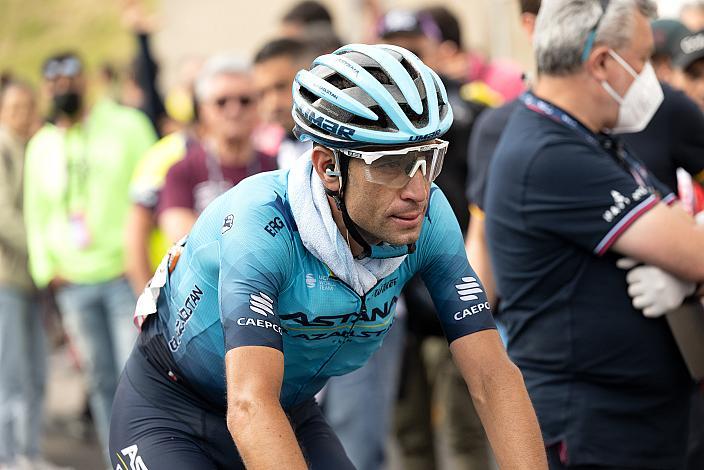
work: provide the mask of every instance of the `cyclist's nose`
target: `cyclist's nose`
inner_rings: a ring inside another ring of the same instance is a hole
[[[414,175],[402,189],[401,194],[401,199],[409,199],[418,202],[424,201],[427,197],[429,189],[429,182],[423,171],[416,171]]]

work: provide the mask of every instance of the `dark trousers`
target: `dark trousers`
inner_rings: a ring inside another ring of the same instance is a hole
[[[113,406],[110,434],[110,456],[114,468],[128,469],[173,470],[188,470],[245,469],[226,424],[225,413],[207,405],[183,385],[171,381],[145,358],[136,347],[129,359],[119,383]],[[329,426],[316,402],[312,399],[287,411],[291,424],[308,463],[310,469],[354,470],[340,442]],[[272,442],[261,442],[261,452],[266,452]]]

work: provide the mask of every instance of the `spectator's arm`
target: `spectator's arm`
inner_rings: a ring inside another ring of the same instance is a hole
[[[669,206],[660,203],[638,218],[615,242],[612,249],[620,253],[650,265],[656,266],[682,279],[697,282],[704,282],[704,227],[697,226],[692,218],[678,205]]]
[[[133,204],[128,212],[125,234],[126,275],[134,291],[139,295],[152,275],[152,269],[150,264],[149,251],[149,241],[151,232],[154,227],[152,211],[138,204]]]
[[[497,298],[495,283],[486,237],[484,214],[478,207],[472,206],[471,211],[471,217],[465,241],[465,247],[469,261],[481,281],[490,304],[495,306]]]
[[[138,53],[135,59],[135,76],[137,85],[143,92],[144,100],[142,108],[152,123],[154,129],[159,129],[161,118],[165,116],[166,112],[162,98],[157,88],[157,83],[158,67],[151,52],[150,43],[150,35],[145,32],[136,32],[136,36],[138,48],[137,49]]]
[[[138,111],[134,111],[135,115],[134,123],[126,137],[130,139],[129,149],[130,153],[128,159],[131,166],[131,171],[133,172],[146,153],[157,141],[157,136],[150,122],[144,114]]]
[[[137,86],[142,90],[144,98],[142,109],[153,124],[154,129],[159,129],[159,121],[166,114],[162,98],[158,91],[157,83],[158,65],[151,51],[150,42],[151,33],[155,29],[153,18],[148,17],[141,2],[128,2],[123,13],[123,21],[128,29],[132,32],[136,40],[137,48],[134,60],[134,75]]]
[[[196,221],[198,216],[194,210],[183,207],[172,207],[165,210],[159,215],[158,220],[159,226],[166,235],[170,243],[175,243],[188,233]]]
[[[22,214],[11,202],[15,196],[9,189],[16,185],[11,184],[10,178],[13,176],[8,172],[9,166],[0,161],[0,201],[4,201],[0,206],[0,220],[5,222],[4,226],[0,229],[0,245],[1,245],[16,253],[27,254],[27,235],[24,223],[21,223],[22,219]],[[12,158],[11,154],[0,148],[0,159],[7,158]],[[21,162],[11,162],[15,165],[19,165]]]
[[[42,191],[42,184],[36,180],[38,174],[42,173],[41,162],[37,160],[42,157],[40,153],[32,151],[33,147],[30,142],[27,152],[24,182],[24,202],[23,207],[27,238],[30,274],[38,288],[46,287],[57,275],[56,270],[52,257],[48,248],[46,239],[47,231],[46,224],[49,217],[45,210],[51,205],[51,201],[47,201]]]

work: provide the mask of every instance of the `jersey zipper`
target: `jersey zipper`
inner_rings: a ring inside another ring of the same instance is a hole
[[[350,285],[338,278],[333,278],[344,286],[358,298],[359,298],[361,303],[359,313],[353,321],[347,333],[351,333],[360,317],[367,314],[366,300],[366,296],[376,288],[385,278],[378,281],[372,288],[367,291],[364,295],[360,296]],[[340,343],[337,348],[324,362],[310,380],[300,387],[292,403],[296,403],[301,392],[312,382],[319,376],[329,362],[333,359],[348,340],[349,337],[345,337]]]

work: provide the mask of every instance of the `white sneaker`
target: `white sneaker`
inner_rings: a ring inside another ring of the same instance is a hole
[[[17,470],[75,470],[71,467],[66,467],[57,465],[50,462],[40,457],[32,458],[32,459],[25,457],[19,457],[17,460]]]

